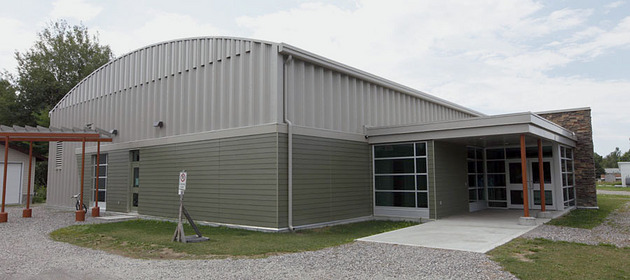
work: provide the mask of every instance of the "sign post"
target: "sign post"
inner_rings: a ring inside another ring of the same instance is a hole
[[[180,204],[179,209],[178,224],[172,240],[173,241],[181,242],[186,243],[196,242],[200,242],[210,240],[206,237],[203,237],[193,220],[183,205],[183,198],[186,188],[187,176],[187,172],[184,170],[182,170],[179,175],[178,193],[180,197]],[[182,220],[182,213],[186,218],[191,226],[195,231],[196,235],[190,236],[185,236]]]
[[[180,197],[179,213],[178,218],[178,224],[175,232],[173,237],[173,241],[176,241],[185,243],[187,242],[183,227],[182,219],[183,207],[183,198],[186,187],[187,177],[187,172],[184,170],[182,170],[179,175],[178,193]]]

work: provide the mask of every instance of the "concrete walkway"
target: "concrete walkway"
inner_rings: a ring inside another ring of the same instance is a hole
[[[491,209],[445,218],[411,227],[358,239],[360,241],[405,245],[485,253],[525,233],[550,220],[538,218],[534,226],[518,225],[519,219],[523,214],[522,210],[489,210]],[[561,211],[550,211],[554,217],[564,213]],[[537,211],[530,211],[531,216],[536,216]]]
[[[619,191],[601,190],[597,190],[597,194],[601,194],[616,195],[626,195],[630,196],[630,191]]]

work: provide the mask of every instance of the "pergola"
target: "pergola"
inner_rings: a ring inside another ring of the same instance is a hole
[[[32,209],[30,209],[30,201],[33,147],[33,142],[82,142],[82,158],[81,171],[80,194],[80,205],[83,205],[84,189],[84,180],[85,150],[86,142],[97,142],[96,175],[98,178],[100,153],[100,142],[112,142],[111,134],[101,130],[87,129],[52,128],[23,126],[25,127],[15,126],[12,127],[0,125],[0,139],[4,139],[5,152],[4,155],[4,171],[2,185],[2,198],[0,216],[0,223],[8,222],[8,215],[5,211],[5,202],[7,182],[7,169],[9,142],[29,142],[29,158],[28,181],[26,207],[23,211],[22,218],[28,218],[32,216]],[[96,192],[95,205],[92,209],[92,216],[96,217],[100,215],[100,209],[98,206],[98,181],[97,179],[95,184]],[[85,212],[81,209],[76,210],[76,221],[85,221]]]

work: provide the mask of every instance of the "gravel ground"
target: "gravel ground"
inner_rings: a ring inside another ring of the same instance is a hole
[[[27,219],[20,218],[22,208],[8,207],[9,222],[0,225],[0,279],[208,279],[410,279],[517,279],[512,275],[503,271],[499,265],[491,260],[484,254],[406,246],[359,242],[317,251],[275,256],[262,259],[239,259],[187,261],[179,260],[137,260],[49,240],[48,233],[58,228],[74,224],[74,213],[37,207],[33,208],[33,218]],[[88,222],[95,222],[95,219],[88,218]]]
[[[576,242],[595,245],[602,243],[611,244],[621,247],[630,247],[630,203],[627,204],[611,214],[605,222],[591,230],[548,225],[543,225],[521,236],[528,238],[543,238],[555,241],[561,241]]]

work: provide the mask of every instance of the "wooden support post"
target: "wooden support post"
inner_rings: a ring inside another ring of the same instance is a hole
[[[31,140],[29,143],[29,160],[28,179],[27,194],[26,205],[26,209],[23,210],[23,214],[22,217],[24,218],[28,218],[32,217],[32,209],[30,209],[30,204],[31,196],[30,198],[31,188],[32,164],[32,162],[33,142]]]
[[[85,221],[85,213],[83,207],[84,203],[83,199],[84,193],[84,180],[85,158],[85,144],[86,146],[85,138],[83,138],[82,143],[82,151],[81,172],[80,193],[79,209],[76,212],[76,221]]]
[[[179,209],[178,224],[172,240],[173,241],[186,243],[187,242],[183,227],[182,219],[183,209],[183,192],[180,192],[180,204]]]
[[[92,209],[92,217],[99,217],[100,215],[100,209],[98,205],[99,197],[98,198],[99,192],[99,179],[100,159],[100,141],[97,141],[97,150],[96,161],[96,165],[95,178],[96,176],[95,183],[95,205]]]
[[[529,217],[529,207],[528,202],[529,197],[528,196],[527,174],[526,151],[525,140],[525,136],[523,133],[520,137],[520,145],[521,159],[522,175],[523,197],[524,217]]]
[[[3,223],[8,221],[8,213],[5,212],[5,204],[6,192],[7,176],[8,176],[7,172],[8,168],[9,138],[7,135],[5,138],[5,145],[4,164],[3,169],[4,169],[2,196],[1,206],[0,217],[0,223]]]
[[[544,167],[542,145],[542,140],[538,138],[538,151],[539,173],[540,191],[541,207],[541,211],[544,212],[546,211],[545,187],[544,176]]]

